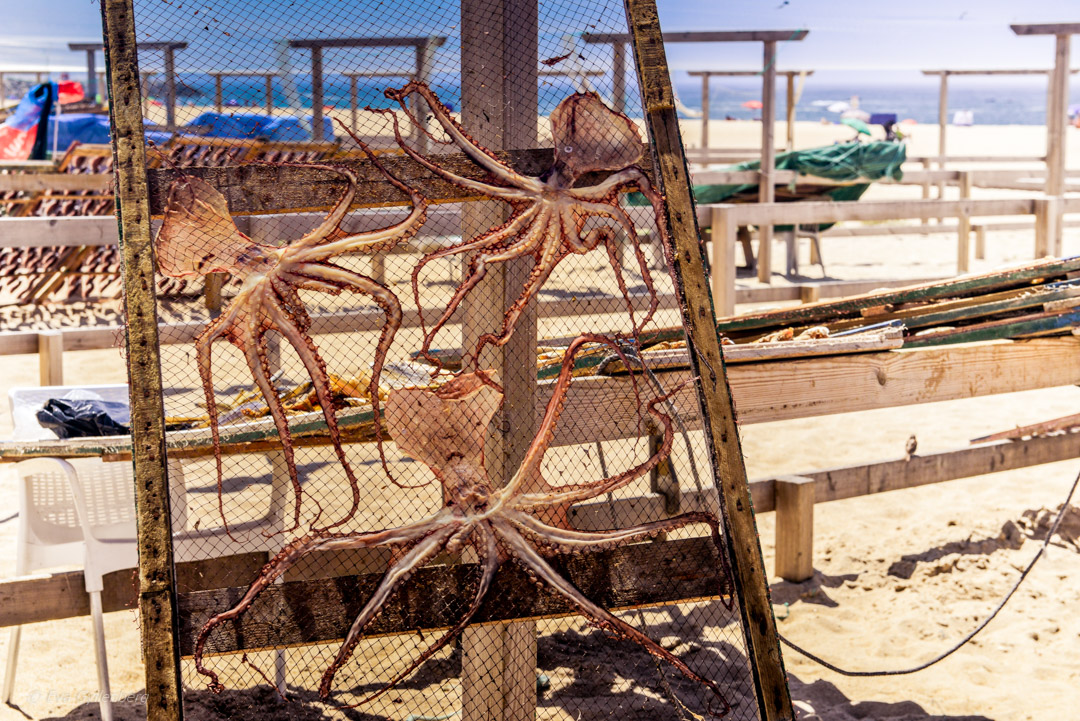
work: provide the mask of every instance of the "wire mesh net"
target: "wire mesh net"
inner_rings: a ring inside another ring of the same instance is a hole
[[[278,699],[323,713],[393,719],[630,718],[757,717],[753,686],[715,522],[718,499],[689,374],[678,309],[664,251],[662,197],[648,179],[649,156],[623,6],[619,2],[423,1],[177,3],[135,0],[144,100],[159,214],[155,241],[176,561],[206,561],[199,574],[178,573],[187,710],[227,703],[230,715],[261,714]]]

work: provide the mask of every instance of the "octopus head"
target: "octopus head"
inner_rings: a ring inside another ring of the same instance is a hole
[[[502,396],[493,386],[490,370],[460,375],[436,390],[411,388],[392,391],[386,403],[385,412],[387,428],[401,451],[429,466],[446,482],[456,478],[454,485],[461,489],[482,487],[487,483],[484,468],[484,447],[488,426],[502,401]]]
[[[555,166],[564,169],[569,178],[576,179],[589,172],[621,170],[639,161],[643,153],[641,136],[636,125],[628,117],[607,107],[595,92],[574,94],[563,100],[551,114],[550,119],[555,147]]]

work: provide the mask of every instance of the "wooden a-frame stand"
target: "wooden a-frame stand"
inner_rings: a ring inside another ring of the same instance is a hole
[[[174,574],[165,445],[164,417],[150,222],[152,208],[159,205],[169,181],[168,171],[146,171],[135,27],[132,0],[101,0],[108,75],[127,324],[126,344],[131,390],[131,416],[140,556],[139,600],[146,678],[148,720],[156,721],[182,718],[180,660],[183,642]],[[764,721],[794,718],[783,666],[741,450],[732,399],[714,322],[714,315],[698,237],[693,203],[655,0],[625,0],[639,83],[642,90],[657,183],[667,197],[670,236],[674,243],[676,284],[704,418],[704,429],[713,466],[743,632],[757,698],[758,716]],[[665,562],[646,543],[584,561],[573,575],[603,574],[622,563]],[[690,539],[660,550],[704,567],[717,563],[704,546]],[[506,621],[557,612],[559,608],[540,608],[532,594],[518,596],[519,606],[504,604]],[[693,585],[709,575],[710,568],[699,568],[697,578],[691,572],[675,598],[633,598],[633,603],[674,601],[709,595]],[[262,172],[266,182],[280,188],[280,178],[271,178],[272,168],[247,168],[246,182],[258,184]],[[475,0],[519,12],[537,0]],[[305,595],[284,584],[280,597],[301,603]],[[515,585],[510,577],[506,596],[511,599],[516,588],[532,588],[527,582]],[[432,572],[452,575],[459,566]],[[194,606],[185,601],[188,615]]]

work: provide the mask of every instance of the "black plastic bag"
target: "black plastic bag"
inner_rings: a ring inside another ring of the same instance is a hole
[[[131,432],[125,423],[130,423],[130,411],[127,403],[98,400],[49,399],[35,417],[41,426],[53,431],[62,439],[82,437],[127,435]]]

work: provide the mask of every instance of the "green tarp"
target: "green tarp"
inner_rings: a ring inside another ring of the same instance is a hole
[[[897,180],[902,178],[901,166],[906,158],[906,146],[902,143],[877,141],[869,143],[845,143],[804,150],[781,153],[776,156],[776,169],[795,171],[801,174],[839,181],[876,180],[887,176]],[[720,203],[733,196],[757,188],[757,184],[737,185],[694,185],[695,201],[700,204]],[[819,192],[837,201],[855,201],[870,187],[867,183],[826,189]],[[725,168],[730,171],[760,170],[760,161],[749,161]],[[629,198],[630,205],[643,205],[647,203],[643,196],[632,194]]]

